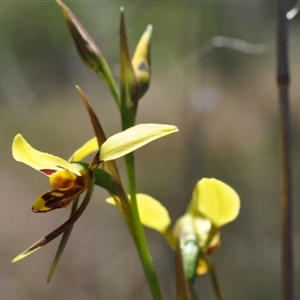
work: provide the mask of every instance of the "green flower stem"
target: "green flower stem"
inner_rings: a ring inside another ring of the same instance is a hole
[[[135,231],[136,237],[135,242],[144,270],[152,295],[153,299],[157,300],[162,299],[162,297],[157,277],[154,266],[147,243],[142,225],[141,224],[139,216],[136,196],[135,171],[134,155],[131,153],[127,155],[126,154],[125,159],[127,170],[130,192],[131,202],[131,209]]]
[[[117,206],[118,209],[122,217],[128,228],[133,239],[135,244],[137,244],[137,240],[134,226],[132,214],[129,201],[128,196],[124,189],[122,185],[119,185],[120,188],[118,190],[118,196],[121,200],[120,204],[118,205]]]

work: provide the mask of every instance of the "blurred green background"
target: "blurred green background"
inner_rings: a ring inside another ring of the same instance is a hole
[[[155,122],[178,125],[180,132],[136,151],[138,190],[160,199],[175,220],[184,213],[195,183],[203,177],[215,177],[231,185],[240,194],[242,206],[240,215],[236,221],[222,229],[222,247],[211,257],[217,265],[220,282],[226,299],[281,299],[280,253],[279,170],[279,117],[275,70],[276,3],[259,1],[240,2],[206,1],[183,2],[167,1],[70,1],[66,3],[78,17],[102,50],[117,78],[119,67],[119,7],[125,7],[128,34],[132,54],[139,37],[150,22],[154,27],[152,46],[152,79],[150,89],[140,103],[137,122]],[[76,224],[71,238],[51,283],[46,283],[46,277],[58,244],[59,239],[19,263],[11,264],[11,259],[66,220],[70,209],[61,209],[48,214],[33,214],[30,206],[36,197],[49,188],[48,179],[28,167],[15,162],[11,155],[11,144],[15,134],[20,133],[37,149],[68,158],[74,150],[93,135],[91,124],[74,86],[79,85],[91,101],[107,134],[112,135],[120,130],[120,120],[113,100],[104,85],[93,72],[85,68],[77,54],[60,10],[54,1],[13,1],[0,3],[0,114],[1,154],[0,299],[151,299],[137,254],[127,230],[115,208],[105,204],[106,191],[96,188],[91,204]],[[291,99],[293,154],[295,278],[295,283],[300,282],[300,223],[299,219],[300,139],[300,70],[299,47],[300,16],[290,22]],[[161,283],[165,299],[175,299],[174,254],[158,233],[145,229]],[[259,45],[253,48],[231,41],[229,47],[241,47],[244,52],[224,47],[213,47],[214,36],[227,36]],[[198,277],[196,285],[201,299],[213,299],[213,294],[208,276]],[[300,299],[300,285],[296,284],[296,298]],[[124,165],[121,159],[117,161],[124,175]]]

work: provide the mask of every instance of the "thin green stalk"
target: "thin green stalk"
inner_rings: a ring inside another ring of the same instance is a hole
[[[282,268],[282,279],[283,299],[288,300],[293,299],[293,251],[292,228],[292,189],[291,180],[292,182],[291,168],[290,131],[289,93],[288,95],[289,81],[288,50],[288,21],[286,17],[286,14],[288,10],[288,1],[284,0],[278,0],[278,10],[277,47],[277,81],[279,94],[281,125],[281,223],[282,245],[282,256],[281,260]]]
[[[66,246],[72,232],[74,225],[73,223],[65,232],[64,232],[58,247],[58,249],[55,256],[48,274],[47,281],[48,282],[50,282],[58,264]],[[77,196],[73,201],[70,215],[70,219],[76,212],[78,207],[80,196]]]
[[[138,251],[144,270],[152,295],[153,299],[157,300],[162,299],[162,297],[157,277],[154,266],[147,243],[144,232],[143,228],[140,221],[136,196],[135,166],[134,157],[133,153],[129,153],[131,154],[126,155],[125,159],[127,170],[129,185],[131,202],[131,209],[136,236],[136,244]]]
[[[199,299],[194,287],[193,286],[190,290],[191,296],[193,300],[199,300]]]
[[[206,264],[207,264],[208,270],[212,284],[214,290],[215,296],[217,300],[221,300],[223,299],[220,286],[217,275],[217,273],[214,266],[210,261],[208,257],[204,254],[202,254],[202,257]]]

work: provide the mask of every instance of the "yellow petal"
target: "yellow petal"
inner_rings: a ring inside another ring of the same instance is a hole
[[[106,161],[113,160],[125,155],[141,147],[154,140],[178,131],[177,127],[172,125],[154,124],[141,124],[132,127],[122,132],[116,134],[107,139],[102,145],[100,149],[100,161]]]
[[[73,165],[63,159],[53,155],[47,153],[41,152],[35,149],[23,138],[21,134],[17,134],[13,141],[12,149],[14,160],[24,163],[46,175],[51,175],[51,171],[55,171],[60,170],[63,168],[68,170],[80,176],[81,175],[78,169],[78,165]]]
[[[85,158],[90,154],[95,152],[98,151],[98,144],[96,136],[88,141],[82,146],[74,152],[74,153],[70,158],[69,160],[72,161],[81,161]]]
[[[171,220],[169,214],[167,210],[160,202],[148,195],[139,193],[136,195],[137,199],[138,209],[141,222],[143,225],[152,229],[156,230],[164,235],[168,228],[171,224]],[[107,199],[106,198],[106,202],[115,205],[115,200],[111,197]]]
[[[216,227],[220,227],[234,220],[238,216],[240,208],[240,200],[238,194],[229,186],[221,181],[217,180],[213,178],[209,179],[208,178],[204,178],[197,183],[195,188],[193,192],[193,196],[190,208],[192,211],[196,209],[202,214],[206,217],[211,220]]]

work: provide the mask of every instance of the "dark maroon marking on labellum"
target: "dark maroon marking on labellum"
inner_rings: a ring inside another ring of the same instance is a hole
[[[41,169],[40,172],[44,173],[46,175],[51,175],[56,172],[57,172],[57,170],[47,169]]]

